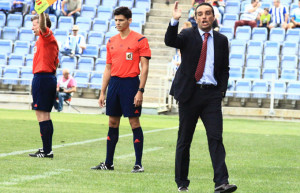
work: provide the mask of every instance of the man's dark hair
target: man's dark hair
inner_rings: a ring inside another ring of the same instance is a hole
[[[212,9],[213,17],[215,15],[214,12],[214,10],[211,4],[207,3],[205,3],[205,2],[200,4],[196,7],[195,12],[195,17],[197,17],[197,9],[201,6],[208,6]]]
[[[132,13],[131,11],[128,7],[122,6],[114,10],[114,16],[118,15],[122,15],[127,19],[133,18],[132,17]]]
[[[46,21],[46,25],[48,28],[52,28],[51,27],[52,24],[48,14],[45,14]],[[39,15],[38,14],[34,16],[31,18],[31,21],[33,21],[37,19],[39,22]]]

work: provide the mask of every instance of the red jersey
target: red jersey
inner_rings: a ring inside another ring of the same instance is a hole
[[[58,56],[59,50],[57,42],[52,32],[48,27],[45,33],[41,31],[38,39],[35,44],[34,50],[33,67],[33,74],[40,73],[55,73],[59,60],[58,61]]]
[[[140,73],[139,62],[140,64],[140,57],[151,57],[151,51],[149,47],[148,40],[142,35],[134,31],[131,31],[128,36],[124,39],[121,38],[120,34],[114,35],[116,36],[111,37],[106,46],[107,48],[107,54],[106,63],[111,65],[111,76],[116,76],[121,78],[132,77],[137,77]]]

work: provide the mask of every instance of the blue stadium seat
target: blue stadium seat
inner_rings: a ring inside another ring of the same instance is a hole
[[[151,0],[136,0],[136,4],[135,7],[137,8],[146,10],[146,12],[149,12],[150,10],[151,4]]]
[[[281,54],[284,55],[288,55],[297,54],[298,52],[298,43],[299,45],[298,41],[294,41],[290,42],[287,41],[283,42]]]
[[[290,6],[290,14],[293,10],[294,9],[299,7],[299,6],[297,2],[295,1],[297,0],[294,0],[294,4],[293,2]]]
[[[23,85],[31,85],[31,84],[33,77],[32,68],[21,68],[21,76],[20,80],[21,78],[20,84]]]
[[[81,11],[81,15],[79,16],[83,17],[86,17],[91,19],[95,18],[96,14],[97,6],[99,5],[99,1],[93,0],[92,1],[90,0],[85,2],[90,2],[89,3],[88,5],[87,3],[84,5],[82,5]],[[96,3],[95,5],[91,5],[90,3],[92,3],[92,2]]]
[[[285,30],[281,28],[272,28],[270,32],[270,41],[283,42],[285,38]]]
[[[108,29],[108,21],[106,20],[104,20],[100,18],[95,18],[93,21],[93,25],[92,29],[95,31],[102,32],[106,32]]]
[[[298,59],[296,55],[283,55],[281,61],[281,68],[284,69],[296,69],[298,64]]]
[[[49,15],[49,18],[51,22],[51,30],[55,30],[57,25],[57,19],[56,15]]]
[[[112,6],[99,6],[97,12],[97,18],[101,19],[102,20],[107,20],[107,21],[111,19],[112,17],[113,10]],[[112,0],[107,0],[110,1]]]
[[[88,87],[90,72],[82,72],[78,71],[74,73],[74,77],[76,81],[78,89],[79,88],[88,88]]]
[[[229,63],[230,67],[243,67],[244,65],[245,55],[243,54],[235,54],[231,53],[229,56]]]
[[[68,30],[64,29],[57,29],[54,31],[54,35],[59,44],[63,44],[67,39],[69,32]]]
[[[1,66],[6,66],[7,64],[7,55],[3,53],[0,53],[0,69],[2,70]],[[0,77],[1,77],[2,73],[1,75],[2,71],[1,70]]]
[[[19,40],[26,41],[34,41],[35,37],[35,36],[31,28],[27,28],[23,27],[24,28],[20,28],[19,35]]]
[[[102,45],[100,48],[100,58],[105,59],[106,59],[107,50],[105,45]]]
[[[132,21],[135,22],[140,22],[144,25],[146,22],[146,11],[143,9],[136,8],[132,8]]]
[[[33,54],[34,54],[35,41],[32,41],[31,44],[31,48],[30,53]]]
[[[21,27],[23,22],[23,18],[22,15],[18,14],[8,14],[7,19],[7,21],[6,26],[11,27],[17,27],[17,28]]]
[[[278,68],[279,66],[279,56],[277,55],[265,55],[263,60],[264,66],[264,68]]]
[[[230,53],[239,54],[245,54],[246,48],[246,41],[242,40],[239,40],[235,39],[231,41],[231,46]]]
[[[286,98],[290,100],[300,100],[300,82],[289,82],[287,88],[287,96]],[[297,94],[299,95],[294,95]]]
[[[225,13],[223,17],[223,27],[229,27],[233,28],[235,24],[235,23],[238,19],[238,15],[237,14],[233,14]]]
[[[96,7],[100,5],[100,1],[102,0],[86,0],[85,3],[85,5],[93,6]]]
[[[115,20],[113,19],[110,20],[109,28],[109,32],[112,33],[118,33],[117,29],[116,28]]]
[[[139,22],[132,22],[130,25],[130,29],[141,34],[142,32],[142,24]]]
[[[13,1],[0,1],[0,10],[4,10],[7,11],[11,10],[12,3],[11,5],[11,2]]]
[[[250,40],[251,36],[251,27],[249,26],[238,26],[236,30],[236,39],[241,40],[246,40],[246,41]]]
[[[95,71],[103,73],[105,69],[106,65],[106,59],[98,58],[95,63]]]
[[[237,92],[242,91],[240,92],[245,92],[247,93],[237,93],[236,92],[235,97],[240,98],[250,98],[251,86],[251,82],[247,80],[237,80],[235,89]]]
[[[25,59],[25,66],[28,67],[32,67],[33,65],[33,54],[28,54]]]
[[[88,44],[94,44],[99,46],[102,45],[104,38],[104,34],[102,32],[94,31],[90,31],[88,35]]]
[[[12,52],[12,41],[10,40],[0,40],[0,53],[4,53],[8,55]]]
[[[241,79],[242,77],[242,67],[230,67],[229,74],[229,78],[232,79]]]
[[[6,22],[6,15],[4,13],[0,13],[0,27],[4,27]]]
[[[75,57],[71,58],[73,57],[66,56],[62,56],[60,63],[60,68],[64,69],[68,69],[70,71],[74,71],[76,68],[77,62],[77,58]]]
[[[11,66],[23,66],[24,64],[24,57],[25,59],[24,55],[20,54],[19,54],[13,53],[15,54],[11,54],[8,58],[8,65]]]
[[[267,55],[269,54],[274,55],[279,55],[280,48],[280,44],[278,42],[272,41],[266,41],[264,47],[264,54]]]
[[[248,54],[246,60],[246,66],[249,67],[259,67],[259,69],[262,65],[262,58],[261,54]]]
[[[8,40],[16,41],[15,40],[17,39],[18,35],[18,28],[14,27],[4,27],[3,30],[3,39]]]
[[[268,97],[267,96],[266,92],[268,92],[268,85],[267,81],[259,80],[261,81],[255,81],[253,82],[252,91],[255,92],[262,92],[260,93],[253,93],[252,97],[255,98],[263,99]]]
[[[91,73],[90,88],[93,89],[101,89],[102,85],[102,75],[104,74],[97,72],[93,72]]]
[[[102,0],[102,6],[112,7],[113,8],[117,6],[117,4],[118,0]]]
[[[225,8],[225,13],[238,14],[240,13],[240,1],[226,1]]]
[[[272,80],[274,77],[274,80],[277,80],[278,78],[278,69],[276,68],[264,68],[262,73],[262,77],[264,77],[261,79],[268,80]]]
[[[105,45],[111,37],[119,33],[117,32],[107,32],[105,35]]]
[[[262,41],[258,41],[250,40],[249,42],[248,40],[247,53],[250,54],[259,54],[261,55],[263,51],[263,43]]]
[[[80,31],[84,31],[86,32],[90,31],[91,27],[91,18],[87,17],[78,17],[76,20],[76,25],[80,26],[79,27]]]
[[[81,57],[80,59],[79,57],[78,64],[78,70],[85,71],[92,71],[94,67],[94,60],[93,58],[89,58]]]
[[[297,80],[298,70],[296,69],[282,69],[281,76],[280,80],[295,81]]]
[[[233,39],[233,34],[234,34],[233,32],[233,28],[229,27],[220,27],[220,28],[219,32],[227,37],[229,41]]]
[[[24,22],[23,27],[30,28],[31,30],[32,25],[31,18],[35,15],[32,15],[28,14],[30,15],[25,15],[24,20]]]
[[[74,22],[74,21],[73,17],[64,16],[60,16],[58,22],[58,29],[64,29],[70,31],[72,29]]]
[[[17,40],[19,41],[15,41],[14,46],[14,53],[22,55],[26,56],[25,55],[29,54],[30,50],[30,42],[28,41],[21,41]]]
[[[97,58],[99,53],[99,49],[98,45],[87,44],[86,49],[83,50],[82,56],[87,57],[92,57]]]
[[[6,84],[16,85],[18,84],[19,76],[19,68],[15,67],[6,67],[5,69],[4,67],[3,76],[3,82],[1,83]]]
[[[245,11],[245,6],[252,3],[250,2],[252,1],[241,1],[241,8],[240,13],[244,13]]]
[[[286,93],[286,85],[285,83],[281,81],[279,82],[275,81],[274,86],[274,98],[277,99],[284,99],[284,93]]]
[[[256,27],[252,29],[252,40],[257,41],[265,41],[267,40],[268,32],[266,28],[264,28]]]
[[[235,91],[235,81],[231,79],[229,79],[228,84],[228,88],[226,93],[226,97],[232,97],[235,95],[232,93],[229,92],[231,91]]]
[[[134,2],[134,0],[119,0],[119,6],[122,7],[120,6],[125,6],[129,8],[130,9],[132,9]]]
[[[262,1],[261,3],[261,7],[259,7],[263,10],[265,8],[266,8],[270,9],[272,5],[272,2],[270,1],[265,1],[267,2]]]
[[[260,74],[261,68],[257,67],[246,67],[245,70],[244,75],[244,79],[249,79],[253,80],[256,79],[260,79]]]
[[[299,42],[300,40],[300,30],[298,29],[288,29],[286,35],[286,41],[293,42]]]

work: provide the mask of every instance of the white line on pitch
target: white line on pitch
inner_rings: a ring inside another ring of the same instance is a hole
[[[106,138],[102,138],[87,140],[79,142],[70,143],[59,145],[55,145],[51,148],[55,149],[68,146],[80,145],[90,143],[106,140],[108,138],[104,137]],[[2,153],[0,154],[0,158],[12,155],[19,155],[25,153],[33,152],[37,150],[38,149],[30,149],[28,150],[16,151],[8,153]],[[142,132],[145,134],[149,133],[153,133],[162,131],[173,130],[179,128],[177,127],[173,127],[169,128],[158,129],[146,131]],[[119,138],[128,137],[128,136],[132,136],[132,133],[128,134],[120,135]]]
[[[34,180],[46,178],[54,175],[58,175],[64,172],[69,172],[73,170],[65,169],[55,169],[54,171],[46,172],[42,174],[29,176],[21,176],[20,178],[16,178],[12,179],[9,181],[4,182],[0,182],[1,185],[14,185],[28,181],[32,181]]]
[[[115,156],[115,159],[122,159],[130,157],[134,157],[135,155],[135,153],[131,153],[129,154],[117,156]],[[143,150],[143,154],[150,152],[159,150],[163,148],[164,147],[153,147],[155,148],[151,148]]]

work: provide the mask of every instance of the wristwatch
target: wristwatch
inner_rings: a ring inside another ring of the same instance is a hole
[[[142,92],[143,94],[144,92],[144,88],[139,88],[138,91]]]

